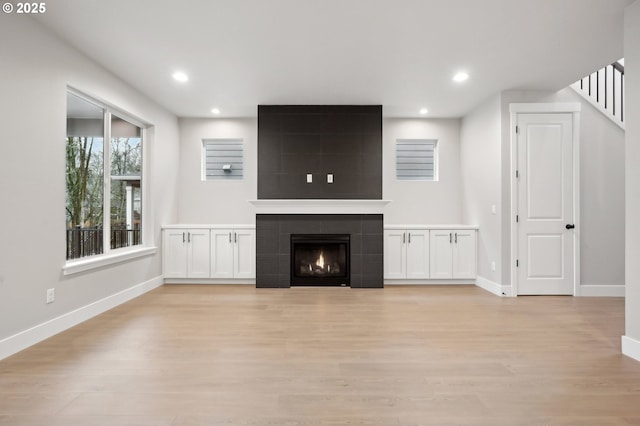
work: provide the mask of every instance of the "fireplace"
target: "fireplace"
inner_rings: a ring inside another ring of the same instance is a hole
[[[338,286],[350,286],[350,234],[291,234],[291,285],[313,286],[317,285]]]

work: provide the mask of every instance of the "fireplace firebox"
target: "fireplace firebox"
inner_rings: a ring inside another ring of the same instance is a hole
[[[350,234],[291,234],[291,286],[297,286],[350,286]]]

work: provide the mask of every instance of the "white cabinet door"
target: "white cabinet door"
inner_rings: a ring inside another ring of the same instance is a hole
[[[472,279],[476,277],[476,230],[454,230],[453,253],[453,278],[468,279]]]
[[[187,230],[188,263],[187,274],[187,278],[208,278],[210,275],[210,231],[206,229]]]
[[[405,262],[406,254],[405,246],[406,242],[406,232],[403,230],[386,230],[384,233],[384,278],[391,279],[401,279],[406,278],[406,260]]]
[[[249,229],[234,230],[234,278],[255,278],[255,263],[256,259],[255,248],[255,230]]]
[[[411,279],[415,279],[430,278],[429,265],[430,261],[429,256],[429,249],[430,243],[428,230],[406,230],[406,278]]]
[[[165,229],[163,232],[163,266],[164,276],[167,278],[185,278],[187,275],[187,244],[186,239],[187,233],[187,229]]]
[[[211,278],[234,278],[234,256],[233,229],[211,229]]]
[[[430,277],[433,279],[451,279],[453,276],[453,263],[452,256],[453,232],[450,230],[430,230]]]

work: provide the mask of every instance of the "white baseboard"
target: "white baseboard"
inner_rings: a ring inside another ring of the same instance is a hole
[[[433,285],[471,285],[475,284],[474,280],[470,279],[406,279],[384,279],[384,285],[420,285],[424,286]]]
[[[589,297],[625,297],[625,285],[580,285],[580,296]]]
[[[222,279],[200,278],[165,278],[164,281],[165,284],[182,284],[205,285],[233,285],[237,284],[248,285],[256,285],[256,279],[239,279],[235,278],[231,279]]]
[[[514,297],[513,291],[511,286],[502,285],[494,282],[483,277],[477,276],[475,285],[489,292],[502,297]]]
[[[622,353],[627,356],[632,358],[640,362],[640,341],[626,336],[622,336],[621,340],[622,346]]]
[[[134,286],[85,306],[72,311],[1,340],[0,341],[0,360],[1,360],[40,342],[85,321],[139,296],[160,286],[163,284],[163,277],[159,276],[148,281]]]

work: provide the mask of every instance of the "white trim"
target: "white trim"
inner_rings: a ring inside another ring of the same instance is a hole
[[[516,263],[518,256],[518,228],[516,222],[516,216],[518,212],[518,202],[517,181],[515,174],[518,165],[517,148],[517,136],[516,129],[518,114],[529,113],[572,113],[573,149],[573,159],[574,167],[573,182],[574,186],[573,197],[574,224],[575,228],[573,233],[574,255],[574,273],[573,296],[581,296],[580,279],[580,169],[580,119],[581,103],[577,102],[569,103],[513,103],[509,105],[510,115],[510,149],[511,153],[510,178],[511,195],[510,210],[511,253],[510,260],[511,266],[510,270],[511,288],[514,298],[518,293],[518,277]]]
[[[83,322],[152,290],[162,285],[162,276],[160,276],[134,286],[75,310],[67,313],[1,340],[0,341],[0,360],[8,357],[31,346]]]
[[[322,199],[268,199],[263,200],[248,200],[248,202],[255,206],[255,214],[382,214],[386,206],[392,200],[382,200]]]
[[[109,254],[86,257],[78,260],[68,260],[62,268],[63,275],[70,275],[119,263],[128,261],[147,256],[155,255],[157,251],[157,247],[142,247],[142,248],[135,246],[135,249],[125,249],[127,248],[112,250]]]
[[[581,204],[580,195],[581,191],[580,182],[580,117],[580,107],[578,110],[572,112],[573,132],[573,183],[574,189],[573,194],[574,198],[573,202],[574,204],[573,208],[574,214],[573,222],[575,226],[573,233],[574,237],[573,241],[574,249],[574,296],[581,296],[581,255],[580,251],[581,231],[581,213],[580,208]]]
[[[640,362],[640,341],[627,336],[622,336],[621,341],[622,349],[622,353],[627,356],[632,358]]]
[[[89,92],[79,89],[71,83],[67,82],[67,91],[78,97],[87,101],[103,109],[109,109],[113,112],[120,118],[130,122],[135,125],[143,128],[153,126],[152,123],[140,117],[125,111],[121,109],[117,106],[101,97]]]
[[[476,281],[465,279],[452,279],[448,280],[426,279],[384,279],[384,285],[423,285],[427,286],[432,285],[474,285]]]
[[[232,278],[224,279],[216,278],[218,279],[206,278],[164,278],[164,283],[170,285],[175,284],[179,285],[183,284],[192,285],[256,285],[256,279],[242,279]]]
[[[578,102],[572,102],[568,103],[511,103],[509,108],[511,113],[572,113],[581,111],[581,104]]]
[[[580,285],[580,296],[589,297],[625,297],[625,284],[619,285]]]
[[[503,290],[503,286],[497,283],[480,276],[477,276],[475,285],[493,294],[501,297],[505,297],[506,295]]]
[[[517,297],[517,293],[515,291],[513,286],[509,285],[502,285],[502,292],[505,298],[506,297]]]

